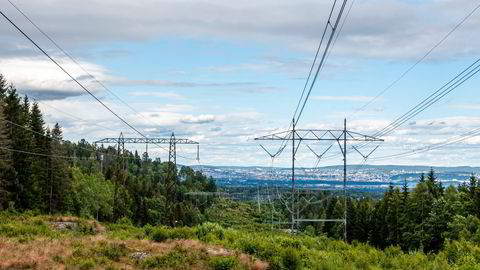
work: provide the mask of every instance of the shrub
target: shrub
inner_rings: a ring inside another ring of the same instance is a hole
[[[174,239],[191,239],[195,237],[195,232],[192,228],[186,227],[180,227],[176,228],[173,228],[169,230],[169,238]]]
[[[287,269],[292,270],[296,269],[300,269],[300,258],[297,252],[297,251],[292,248],[288,248],[283,252],[282,256],[282,260],[283,266]]]
[[[219,224],[207,222],[200,225],[196,227],[196,233],[197,237],[201,240],[206,240],[208,233],[212,233],[217,239],[222,240],[224,239],[224,229]]]
[[[25,237],[41,235],[46,236],[53,236],[54,232],[46,225],[44,223],[36,225],[27,224],[14,222],[15,223],[0,224],[0,235],[8,237]]]
[[[229,256],[227,257],[215,257],[210,260],[210,267],[215,270],[227,270],[234,269],[237,264],[237,262],[236,258]]]
[[[169,235],[168,231],[164,228],[157,228],[153,230],[152,235],[151,237],[153,241],[158,242],[162,242],[167,240],[168,238],[169,240]]]
[[[248,254],[254,255],[255,254],[259,251],[259,249],[256,243],[254,243],[250,240],[245,239],[241,239],[240,242],[240,249],[244,252]]]
[[[134,226],[133,225],[133,224],[131,220],[127,217],[123,216],[125,217],[123,217],[116,221],[118,222],[115,223],[122,225]]]
[[[316,235],[315,230],[315,229],[312,225],[308,225],[308,227],[307,225],[304,231],[306,235],[310,236],[314,236]]]
[[[154,228],[152,225],[148,224],[143,227],[146,237],[147,236],[151,236],[153,232]]]
[[[90,258],[88,259],[79,259],[75,260],[73,264],[79,269],[82,270],[86,270],[94,268],[95,266],[96,265],[94,260]]]
[[[94,223],[90,223],[86,221],[82,220],[79,220],[77,223],[77,227],[79,232],[86,235],[94,235],[98,232]]]
[[[101,248],[101,253],[105,256],[111,260],[115,261],[119,261],[121,257],[126,255],[127,253],[127,248],[125,244],[111,243]]]
[[[281,246],[284,247],[288,248],[289,247],[299,249],[301,246],[301,242],[297,239],[286,238],[282,238],[281,241]]]
[[[190,259],[188,255],[186,250],[179,248],[175,248],[165,255],[148,257],[143,261],[141,263],[142,268],[163,268],[190,269],[187,267],[185,267],[189,260]]]

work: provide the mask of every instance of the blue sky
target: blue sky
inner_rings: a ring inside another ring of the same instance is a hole
[[[271,160],[252,138],[287,128],[301,92],[332,1],[239,1],[152,1],[135,3],[131,1],[53,1],[14,2],[71,54],[93,75],[136,111],[131,110],[99,86],[59,52],[6,2],[1,3],[0,8],[31,35],[72,73],[122,116],[149,136],[167,136],[172,129],[180,137],[187,137],[200,142],[202,163],[214,165],[270,165]],[[372,134],[411,108],[474,61],[479,55],[480,14],[474,13],[466,22],[426,59],[365,110],[357,111],[399,76],[437,42],[477,5],[471,1],[447,0],[408,1],[394,0],[357,0],[313,90],[299,125],[306,128],[339,128],[346,116],[352,130]],[[59,122],[64,128],[65,138],[75,140],[82,138],[92,141],[124,133],[134,136],[132,132],[87,96],[33,48],[6,23],[0,26],[0,70],[20,91],[38,99],[50,125]],[[475,128],[480,124],[480,100],[477,88],[480,79],[476,76],[388,137],[378,152],[379,156],[397,153],[435,143]],[[476,146],[480,139],[474,138],[460,144],[403,159],[369,162],[375,164],[478,165]],[[313,166],[317,160],[304,146],[300,151],[298,161],[305,166]],[[275,166],[289,166],[289,156],[285,154],[275,160]],[[194,149],[182,145],[181,155],[195,158]],[[164,150],[152,149],[149,155],[168,158]],[[363,160],[353,154],[350,161],[357,164]],[[327,161],[321,165],[339,164],[341,159]],[[178,159],[180,163],[195,165],[195,161]],[[85,121],[80,121],[58,111],[59,109]],[[279,143],[265,143],[273,151]],[[328,145],[318,144],[315,149],[324,149]],[[129,149],[145,149],[133,144]]]

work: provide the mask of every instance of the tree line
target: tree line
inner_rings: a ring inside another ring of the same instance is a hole
[[[54,214],[59,213],[90,217],[103,221],[115,221],[126,217],[138,225],[153,224],[151,225],[191,226],[208,220],[208,214],[218,202],[214,196],[191,196],[191,194],[208,194],[217,190],[214,180],[188,167],[182,167],[179,171],[173,164],[156,159],[152,160],[147,153],[125,152],[114,146],[95,146],[83,139],[78,142],[63,140],[62,130],[58,123],[51,128],[47,126],[38,104],[30,101],[28,97],[19,95],[14,85],[10,84],[0,74],[0,210],[24,211],[31,210],[40,213]],[[432,169],[427,175],[422,174],[415,188],[409,188],[406,179],[402,188],[391,185],[380,200],[362,196],[353,196],[347,199],[347,242],[365,242],[382,249],[393,245],[400,246],[404,251],[415,250],[434,252],[440,250],[446,241],[464,239],[480,243],[480,185],[473,174],[467,182],[457,186],[443,187]],[[334,219],[343,218],[344,206],[343,197],[324,192],[317,194],[320,204],[303,205],[302,217],[309,219],[321,218]],[[344,223],[305,223],[299,224],[299,229],[310,234],[325,235],[339,239],[343,239]],[[289,214],[281,201],[273,201],[275,212],[264,208],[262,220],[289,220]],[[252,195],[258,190],[252,189]]]
[[[138,225],[152,224],[183,225],[194,225],[205,221],[204,211],[212,202],[211,197],[197,198],[187,195],[192,191],[215,192],[216,188],[214,180],[187,167],[182,167],[179,171],[172,163],[149,159],[148,153],[124,152],[113,146],[106,147],[93,145],[82,139],[76,143],[63,139],[62,129],[58,123],[51,128],[47,125],[37,102],[31,102],[27,96],[20,96],[14,85],[8,83],[0,73],[0,209],[12,209],[20,211],[30,210],[46,214],[64,213],[92,217],[105,221],[115,221],[124,217],[128,218]]]
[[[480,243],[480,185],[473,173],[469,180],[456,187],[452,186],[444,187],[437,178],[434,171],[430,170],[426,175],[422,173],[415,187],[410,189],[405,178],[402,188],[391,185],[379,200],[363,196],[352,196],[347,199],[347,242],[364,242],[382,249],[392,246],[399,246],[405,251],[422,250],[426,252],[436,252],[441,250],[447,240],[466,240]],[[344,204],[343,197],[333,197],[328,199],[325,204],[309,206],[302,214],[307,218],[319,218],[336,219],[343,218]],[[311,234],[325,234],[336,239],[344,239],[344,223],[300,223],[300,229]],[[319,195],[319,199],[328,197],[330,193],[323,193]]]

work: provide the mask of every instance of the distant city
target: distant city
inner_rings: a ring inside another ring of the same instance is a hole
[[[480,172],[480,167],[439,167],[417,166],[404,166],[390,165],[386,166],[370,165],[351,165],[347,167],[347,188],[350,190],[363,191],[382,192],[391,185],[396,186],[403,186],[405,180],[409,188],[414,187],[419,180],[422,173],[427,174],[431,168],[433,168],[437,178],[445,187],[451,185],[458,185],[468,180],[472,174],[476,174]],[[206,175],[213,177],[216,181],[217,185],[221,187],[244,187],[271,186],[286,187],[291,185],[291,168],[265,167],[246,167],[224,166],[193,166],[194,169],[203,171]],[[332,190],[343,188],[343,166],[327,166],[329,167],[309,168],[296,168],[295,172],[296,186],[300,188],[308,188]]]

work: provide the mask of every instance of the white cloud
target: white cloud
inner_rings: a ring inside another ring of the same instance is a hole
[[[449,107],[455,109],[472,110],[480,110],[480,103],[470,103],[466,104],[453,104],[449,105]]]
[[[79,49],[92,44],[104,44],[105,42],[130,41],[140,42],[156,39],[160,37],[207,38],[275,43],[281,42],[302,50],[313,51],[320,37],[320,30],[326,22],[331,1],[298,0],[233,1],[203,0],[199,1],[171,0],[133,1],[123,0],[83,1],[63,0],[39,1],[27,0],[17,4],[49,33],[69,48]],[[335,55],[395,59],[408,59],[417,58],[430,48],[471,10],[476,4],[468,0],[421,1],[377,0],[356,2],[334,49]],[[474,14],[449,40],[438,49],[433,58],[443,58],[478,54],[479,50],[476,45],[480,38],[470,34],[479,28],[480,22],[479,14]],[[8,24],[1,24],[0,34],[5,37],[4,42],[18,44],[17,34]],[[15,46],[1,46],[9,53],[25,53],[26,49]],[[18,19],[16,12],[6,4],[5,13]]]
[[[214,115],[205,115],[201,114],[203,115],[193,116],[189,115],[184,117],[183,118],[181,121],[182,123],[189,124],[203,124],[215,122],[216,118]]]
[[[77,96],[87,94],[80,87],[55,65],[51,61],[47,59],[35,57],[36,58],[13,58],[0,58],[0,74],[3,74],[9,82],[13,83],[20,92],[27,93],[39,99],[60,99],[68,97]],[[91,78],[85,76],[85,72],[80,69],[77,65],[62,58],[56,60],[76,79],[77,79],[86,87],[93,92],[100,92],[100,85],[93,82]],[[81,65],[99,80],[103,80],[109,77],[105,68],[88,62],[80,62]]]

